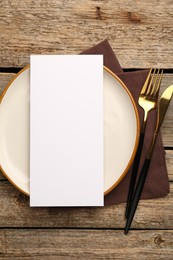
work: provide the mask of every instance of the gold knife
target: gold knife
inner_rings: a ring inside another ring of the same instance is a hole
[[[173,85],[171,85],[165,90],[161,96],[159,101],[158,106],[157,120],[156,127],[153,138],[147,157],[149,159],[151,159],[152,154],[153,150],[156,140],[156,138],[160,129],[161,126],[167,110],[170,102],[173,95]]]
[[[156,141],[157,136],[161,126],[167,110],[170,102],[173,95],[173,85],[170,85],[163,93],[159,101],[158,106],[157,121],[155,130],[151,144],[147,154],[146,158],[139,176],[139,179],[137,183],[132,202],[132,205],[129,214],[124,232],[126,235],[128,232],[135,213],[138,203],[140,199],[141,194],[144,186],[148,171],[151,160],[152,155],[153,151]]]

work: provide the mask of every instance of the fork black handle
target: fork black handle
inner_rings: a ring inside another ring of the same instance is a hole
[[[138,180],[134,195],[129,214],[126,224],[125,230],[124,233],[127,234],[129,230],[130,226],[134,216],[137,206],[141,196],[145,182],[147,175],[151,160],[152,159],[146,159],[145,161]]]
[[[139,166],[141,154],[144,140],[144,134],[143,131],[140,135],[139,143],[138,147],[134,161],[131,177],[130,182],[128,193],[127,202],[126,206],[125,217],[128,218],[130,209],[132,202],[136,180]]]

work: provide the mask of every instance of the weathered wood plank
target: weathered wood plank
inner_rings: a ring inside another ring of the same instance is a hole
[[[171,102],[170,106],[167,113],[166,117],[163,124],[162,130],[163,142],[165,146],[169,147],[173,146],[173,112],[172,114],[173,108],[173,102]],[[15,74],[11,73],[0,73],[0,95],[9,81]],[[162,83],[162,87],[160,92],[162,93],[163,90],[170,85],[173,84],[173,74],[165,74]]]
[[[166,153],[166,161],[168,172],[169,180],[172,181],[173,181],[173,151],[171,150],[167,150],[165,151]],[[0,180],[6,180],[6,179],[2,173],[0,171]]]
[[[162,135],[164,146],[171,147],[173,146],[173,100],[172,100],[169,107],[165,118],[161,129],[162,133]],[[173,74],[164,74],[164,76],[162,82],[162,86],[160,92],[160,94],[169,86],[173,84]]]
[[[1,95],[4,89],[9,82],[16,74],[14,73],[0,73],[0,95]]]
[[[162,131],[163,141],[165,146],[172,147],[173,145],[173,112],[172,114],[173,108],[173,103],[172,101],[169,109],[167,115],[163,124]],[[0,73],[0,94],[1,94],[5,87],[12,78],[14,77],[15,73]],[[167,157],[167,163],[170,180],[173,180],[173,152],[171,151],[166,151]],[[164,74],[164,79],[163,77],[161,92],[168,86],[171,84],[173,84],[173,75],[171,74]],[[5,179],[4,177],[0,172],[0,180]]]
[[[133,1],[93,0],[82,1],[76,0],[63,1],[58,0],[42,1],[3,0],[1,4],[0,13],[0,67],[22,67],[29,63],[29,54],[40,53],[46,54],[77,53],[103,40],[108,38],[123,68],[138,68],[155,67],[172,68],[173,60],[172,54],[173,50],[171,35],[173,34],[173,17],[172,12],[173,4],[169,1]],[[173,230],[168,231],[160,230],[131,231],[128,237],[123,235],[123,230],[80,230],[44,229],[45,228],[111,228],[124,228],[124,212],[125,204],[101,208],[29,208],[29,199],[20,193],[6,181],[0,181],[0,259],[80,259],[123,259],[127,258],[138,259],[173,259]],[[154,200],[141,201],[132,226],[133,228],[172,229],[173,225],[172,209],[173,201],[173,183],[171,183],[171,193],[165,198]],[[173,117],[172,112],[173,106],[172,102],[164,123],[162,129],[164,145],[168,147],[173,147]],[[166,150],[166,158],[170,181],[173,180],[173,150]],[[0,94],[13,74],[8,73],[0,73]],[[165,75],[163,82],[163,88],[173,82],[173,75]],[[43,229],[4,229],[4,227],[18,227],[31,228],[38,227]],[[1,174],[0,179],[4,180]]]
[[[6,252],[6,232],[4,231],[0,231],[0,257],[1,255],[1,254],[5,254]]]
[[[172,181],[173,181],[173,150],[166,150],[166,163],[168,171],[169,180]]]
[[[60,53],[62,54],[77,53],[88,48],[106,38],[108,38],[123,67],[130,68],[134,68],[149,67],[153,66],[158,67],[172,68],[173,60],[172,54],[173,50],[171,36],[173,33],[173,19],[172,12],[173,4],[170,0],[160,1],[150,1],[148,0],[140,2],[129,1],[113,0],[89,0],[85,1],[75,0],[62,1],[58,0],[42,1],[43,0],[34,1],[26,0],[25,2],[21,0],[10,1],[6,0],[1,2],[0,17],[0,30],[1,34],[0,47],[0,67],[20,67],[29,63],[29,55],[34,53],[55,54]]]
[[[109,206],[101,208],[29,208],[29,199],[17,191],[12,185],[5,181],[0,183],[0,227],[38,227],[42,228],[44,227],[51,228],[49,227],[64,228],[124,228],[125,222],[124,217],[125,203],[113,206]],[[158,199],[140,201],[140,203],[133,222],[132,227],[140,229],[172,229],[173,227],[172,207],[173,203],[173,183],[171,183],[171,192],[167,197]]]
[[[117,230],[57,230],[53,229],[41,230],[24,230],[20,229],[16,230],[5,229],[4,231],[0,231],[0,233],[5,232],[6,240],[6,253],[2,252],[1,257],[6,257],[10,259],[46,259],[46,257],[49,259],[120,259],[131,259],[158,259],[158,254],[160,259],[173,259],[173,231],[164,231],[158,230],[152,231],[131,231],[128,236],[123,235],[123,231]]]
[[[172,181],[173,181],[173,151],[171,150],[167,150],[165,151],[166,155],[166,161],[168,172],[169,180]],[[0,180],[6,180],[5,176],[0,172]]]
[[[166,161],[168,172],[169,180],[172,181],[173,181],[173,151],[171,150],[167,150],[165,151],[166,155]],[[0,180],[4,180],[6,179],[2,173],[0,171]]]

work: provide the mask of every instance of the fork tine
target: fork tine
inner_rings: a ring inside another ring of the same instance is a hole
[[[160,88],[161,82],[163,75],[163,69],[162,69],[157,83],[157,88],[156,86],[153,96],[154,94],[154,98],[157,98],[158,97]]]
[[[155,71],[153,71],[151,79],[148,85],[147,91],[146,95],[149,96],[151,95],[151,92],[153,88],[153,84],[152,84],[154,80],[156,71],[156,69],[153,70]]]
[[[145,82],[142,89],[141,94],[145,94],[146,93],[148,84],[152,70],[152,67],[149,72]]]
[[[157,82],[159,78],[160,73],[159,75],[160,71],[160,69],[158,69],[156,74],[153,76],[155,76],[154,81],[153,83],[151,92],[148,94],[151,96],[154,94],[155,90],[156,89],[158,85],[157,86]]]

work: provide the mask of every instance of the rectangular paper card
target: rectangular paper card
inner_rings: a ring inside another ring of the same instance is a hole
[[[103,92],[103,55],[31,55],[30,80],[30,206],[103,206],[104,193],[103,188],[104,177],[103,174]]]

